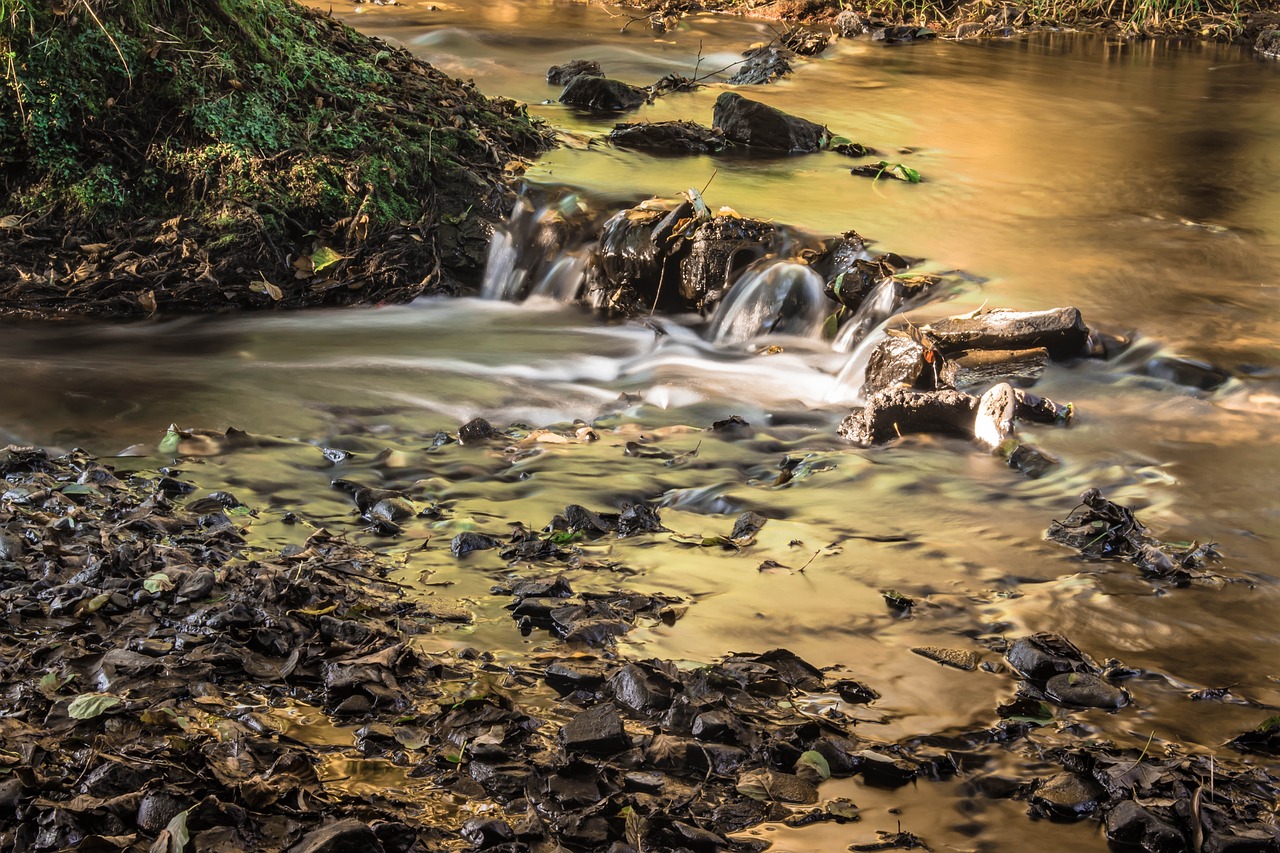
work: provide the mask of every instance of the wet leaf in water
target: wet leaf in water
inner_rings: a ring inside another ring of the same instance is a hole
[[[827,759],[820,753],[814,750],[803,752],[796,762],[795,771],[797,776],[806,781],[816,784],[821,781],[825,781],[831,777],[831,770]]]
[[[162,572],[156,572],[143,581],[143,588],[154,595],[163,592],[174,590],[174,584],[171,578],[166,574]]]
[[[122,704],[122,700],[117,695],[106,693],[87,693],[76,697],[68,707],[68,715],[74,719],[85,720],[94,718]]]
[[[173,455],[177,453],[181,440],[181,435],[175,423],[171,424],[168,428],[165,435],[160,442],[158,446],[158,450],[161,454],[168,455]]]

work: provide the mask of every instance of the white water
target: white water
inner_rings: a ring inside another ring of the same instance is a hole
[[[764,334],[779,333],[810,337],[820,334],[823,321],[832,305],[823,293],[824,285],[822,278],[807,265],[792,261],[773,261],[748,269],[739,277],[718,307],[708,331],[708,339],[720,345],[746,342]]]

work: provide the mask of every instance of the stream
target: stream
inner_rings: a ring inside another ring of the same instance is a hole
[[[940,40],[890,48],[864,39],[840,40],[781,83],[735,90],[816,122],[921,171],[922,185],[854,177],[840,154],[665,157],[609,147],[602,139],[617,118],[585,115],[559,105],[545,69],[577,57],[598,60],[610,76],[644,86],[673,71],[688,75],[731,67],[745,47],[774,37],[767,22],[700,14],[661,34],[619,9],[581,2],[409,2],[393,6],[334,4],[334,13],[493,93],[522,100],[570,141],[530,166],[525,179],[538,188],[567,188],[601,212],[698,187],[708,203],[825,236],[855,229],[878,250],[921,259],[920,270],[963,273],[946,298],[909,314],[916,324],[985,306],[1027,310],[1074,305],[1090,323],[1135,337],[1118,359],[1051,365],[1033,391],[1076,406],[1069,428],[1029,427],[1035,443],[1062,461],[1045,477],[1030,480],[962,439],[915,436],[882,449],[854,449],[835,434],[860,392],[845,370],[850,355],[811,335],[719,339],[695,316],[606,324],[586,310],[538,297],[521,304],[475,297],[372,309],[171,320],[123,325],[0,324],[0,440],[91,450],[126,471],[166,464],[157,447],[168,423],[270,437],[251,446],[193,452],[179,467],[202,491],[229,490],[258,513],[246,522],[256,545],[299,545],[317,526],[341,533],[401,560],[398,581],[471,612],[471,623],[443,625],[425,641],[431,650],[485,648],[507,662],[533,658],[555,644],[543,631],[524,636],[491,587],[520,573],[494,550],[453,558],[447,543],[461,531],[504,535],[512,521],[539,530],[571,503],[602,511],[647,501],[673,533],[583,545],[594,566],[569,572],[575,589],[627,587],[679,597],[688,609],[678,621],[641,625],[617,644],[626,656],[698,661],[784,646],[818,667],[843,667],[874,686],[883,698],[860,711],[879,739],[989,726],[1016,686],[1007,673],[949,669],[910,651],[923,645],[985,652],[983,643],[1043,630],[1062,633],[1099,661],[1114,657],[1140,673],[1125,683],[1135,702],[1119,712],[1072,711],[1077,736],[1209,754],[1280,707],[1280,429],[1280,182],[1280,67],[1237,47],[1133,41],[1055,32],[982,43]],[[973,798],[962,778],[886,791],[851,779],[824,784],[823,796],[848,796],[864,809],[858,838],[901,824],[940,850],[1105,850],[1096,822],[1048,825],[1026,819],[1024,802]],[[1130,508],[1163,540],[1216,542],[1227,581],[1174,589],[1121,562],[1088,562],[1043,535],[1091,486]],[[414,491],[444,514],[410,520],[395,538],[373,534],[331,480],[337,477]],[[670,95],[620,120],[692,119],[708,125],[725,70],[700,91]],[[843,851],[854,837],[849,826],[757,828],[780,851]],[[1197,359],[1231,376],[1211,392],[1176,383],[1149,366],[1154,358]],[[689,545],[691,539],[727,535],[745,510],[768,518],[753,543],[737,550]],[[477,416],[508,432],[505,440],[476,447],[437,440]],[[1190,691],[1231,686],[1229,702],[1190,702]],[[885,604],[885,589],[917,600],[908,618]],[[724,432],[704,429],[735,414],[750,426]],[[369,770],[370,786],[403,784]],[[536,441],[538,427],[571,438]],[[599,440],[572,437],[588,424]]]

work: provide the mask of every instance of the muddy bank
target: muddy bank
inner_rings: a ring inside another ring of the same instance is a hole
[[[143,316],[156,313],[401,301],[454,286],[458,276],[474,275],[494,222],[509,209],[507,172],[550,143],[544,131],[514,102],[488,97],[383,42],[362,35],[329,17],[280,0],[246,6],[229,0],[185,6],[160,20],[143,4],[84,3],[70,10],[23,2],[0,25],[0,47],[18,56],[0,89],[0,311],[24,316]]]

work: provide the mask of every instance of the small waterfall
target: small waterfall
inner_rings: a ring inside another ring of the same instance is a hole
[[[833,343],[833,348],[838,352],[852,352],[874,330],[883,324],[901,308],[900,289],[892,277],[886,277],[878,282],[862,302],[854,315],[843,327]]]
[[[773,333],[812,336],[820,334],[822,323],[831,306],[825,296],[823,278],[807,265],[792,261],[773,261],[747,269],[733,285],[717,309],[706,337],[715,344],[742,343],[763,334]]]
[[[589,264],[589,254],[584,251],[566,253],[555,261],[529,291],[529,298],[540,297],[563,303],[569,303],[577,299],[584,285]]]
[[[519,297],[528,276],[528,268],[521,266],[521,242],[519,238],[529,231],[529,222],[533,217],[533,207],[524,199],[519,199],[516,204],[507,222],[495,228],[490,244],[480,295],[482,299],[509,301]]]
[[[829,402],[853,400],[861,401],[866,369],[872,354],[885,335],[883,329],[888,322],[902,307],[900,288],[892,277],[886,277],[877,283],[861,304],[854,316],[842,329],[833,344],[835,351],[850,352],[850,356],[839,373],[827,398]]]
[[[490,244],[480,295],[483,299],[517,301],[534,295],[566,302],[576,300],[584,282],[587,262],[584,251],[575,251],[583,242],[581,213],[585,210],[574,195],[538,208],[524,198],[518,200],[507,222],[495,229]]]

